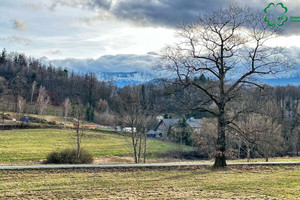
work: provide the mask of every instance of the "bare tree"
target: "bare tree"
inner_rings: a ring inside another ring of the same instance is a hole
[[[31,95],[30,102],[34,101],[33,100],[34,93],[37,85],[37,83],[35,80],[32,84],[31,89]]]
[[[265,116],[262,115],[258,113],[247,113],[242,115],[241,115],[237,121],[235,122],[237,126],[233,129],[233,130],[238,136],[242,143],[240,147],[247,152],[247,162],[249,162],[251,158],[251,152],[258,142],[260,138],[268,129],[268,124],[264,124]]]
[[[289,139],[289,142],[292,147],[292,151],[291,155],[294,155],[299,156],[300,142],[300,127],[299,125],[295,127],[291,130],[291,135]]]
[[[100,98],[100,99],[97,104],[96,107],[99,112],[104,113],[108,113],[109,107],[107,100]]]
[[[85,134],[84,133],[84,128],[85,127],[81,126],[81,124],[79,120],[75,123],[74,124],[75,130],[75,134],[71,136],[72,138],[72,142],[74,142],[76,147],[76,153],[77,161],[80,162],[80,158],[81,146],[82,138],[83,138]]]
[[[42,115],[50,102],[50,98],[48,94],[47,93],[46,88],[42,86],[40,86],[39,91],[38,99],[37,100],[38,108],[38,112],[41,116]]]
[[[19,119],[21,118],[21,114],[24,112],[26,104],[26,100],[21,96],[18,96],[17,101],[18,115]]]
[[[237,111],[234,116],[229,116],[230,103],[238,100],[241,94],[241,89],[251,86],[258,87],[262,87],[256,80],[257,76],[277,73],[285,68],[290,66],[288,60],[283,56],[284,50],[283,48],[267,46],[266,42],[276,36],[276,29],[271,30],[263,20],[263,14],[233,5],[226,9],[217,11],[207,15],[202,15],[198,16],[195,22],[190,24],[181,25],[178,34],[178,43],[172,46],[167,46],[163,51],[162,59],[165,62],[164,69],[174,73],[177,77],[177,84],[182,88],[187,88],[194,87],[196,91],[204,96],[200,101],[193,101],[193,104],[186,104],[192,109],[209,113],[217,118],[218,122],[216,152],[214,167],[221,167],[226,166],[226,129],[231,123],[243,110]],[[202,74],[209,76],[212,81],[205,83],[195,81],[194,77]],[[210,105],[216,105],[211,108]]]
[[[203,118],[202,121],[201,128],[199,132],[195,132],[192,134],[192,138],[195,144],[198,148],[200,152],[204,154],[204,156],[209,156],[207,157],[212,158],[213,157],[215,153],[215,149],[214,145],[216,145],[217,139],[217,122],[216,118],[210,119],[212,118]]]
[[[68,117],[69,113],[70,112],[72,108],[71,107],[70,99],[68,98],[67,97],[63,103],[63,110],[64,112],[63,113],[64,117]]]
[[[147,140],[146,133],[148,124],[151,120],[153,118],[153,114],[148,113],[147,104],[144,100],[145,100],[143,92],[143,86],[127,86],[123,88],[121,93],[122,103],[122,108],[120,111],[120,117],[123,123],[131,128],[130,135],[130,143],[133,149],[133,154],[135,163],[139,163],[143,160],[144,164],[146,162]]]
[[[275,102],[271,100],[269,100],[263,104],[262,111],[261,113],[263,117],[260,121],[260,124],[264,127],[265,131],[261,133],[258,142],[257,141],[258,146],[258,150],[264,157],[267,163],[270,156],[273,155],[281,150],[282,150],[283,143],[282,130],[282,126],[279,122],[278,120],[280,115],[280,111],[277,106]]]
[[[282,146],[283,140],[282,136],[281,135],[281,125],[277,122],[271,118],[266,118],[264,122],[263,123],[269,128],[262,134],[261,134],[260,138],[258,141],[258,148],[259,152],[263,155],[266,161],[267,163],[269,158],[269,157],[278,151],[280,151],[280,147]]]

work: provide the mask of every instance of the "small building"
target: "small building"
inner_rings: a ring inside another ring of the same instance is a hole
[[[177,118],[173,119],[162,119],[158,124],[151,134],[147,134],[149,137],[152,133],[152,136],[155,132],[155,137],[158,138],[163,139],[167,139],[167,135],[169,130],[172,129],[176,129],[177,124],[178,126],[179,119]],[[196,119],[192,117],[188,119],[187,118],[187,123],[195,132],[199,132],[201,128],[202,120],[200,119]]]
[[[202,120],[200,119],[196,119],[192,117],[187,120],[187,124],[192,128],[194,132],[200,132],[202,123]]]
[[[124,127],[123,130],[125,132],[132,132],[132,127]],[[133,132],[136,132],[136,127],[133,127]]]
[[[158,124],[154,130],[156,133],[156,138],[167,139],[167,134],[169,130],[170,129],[175,128],[175,127],[179,121],[179,119],[162,119]]]

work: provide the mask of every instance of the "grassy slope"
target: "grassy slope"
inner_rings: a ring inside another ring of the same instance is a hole
[[[0,136],[0,163],[4,164],[11,163],[23,163],[27,161],[36,161],[45,158],[47,154],[53,151],[73,147],[71,136],[76,132],[72,130],[50,129],[31,129],[27,130],[17,130],[1,131]],[[87,131],[85,137],[82,141],[82,147],[92,153],[94,157],[111,156],[130,156],[132,151],[129,138],[113,134],[103,134],[105,133]],[[177,148],[176,144],[166,142],[149,140],[148,157],[156,157],[157,154],[166,152],[166,151]],[[193,149],[189,147],[183,147],[186,149]]]
[[[48,122],[55,122],[57,124],[63,123],[68,127],[74,127],[72,121],[69,121],[59,116],[51,115],[46,115],[28,114],[23,114],[24,116],[28,116],[29,118],[30,123],[32,123],[31,119],[32,119],[31,117],[38,119],[45,120]],[[15,118],[18,118],[18,113],[14,112],[4,112],[4,114],[9,114]],[[91,122],[84,121],[83,124],[84,125],[96,125],[95,123],[91,123]],[[6,123],[11,123],[11,120],[5,120]]]
[[[4,171],[0,171],[0,197],[25,198],[43,198],[47,199],[78,198],[86,198],[91,199],[95,198],[112,199],[119,197],[123,199],[233,199],[299,199],[300,195],[300,167],[277,167],[251,167],[243,168],[231,167],[226,170],[214,171],[208,168],[184,170],[178,170],[132,171],[122,172],[94,170],[46,170]]]

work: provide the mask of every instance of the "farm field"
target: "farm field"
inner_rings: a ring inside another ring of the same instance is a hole
[[[291,167],[287,166],[256,166],[248,167],[228,167],[222,170],[213,170],[209,167],[153,170],[149,169],[145,170],[109,171],[95,169],[67,170],[32,170],[16,171],[10,170],[4,171],[0,171],[0,198],[27,199],[55,199],[76,198],[80,199],[84,198],[91,199],[166,199],[299,199],[300,195],[300,166],[295,166]]]
[[[52,129],[20,129],[14,130],[1,131],[0,136],[0,165],[15,164],[35,164],[46,158],[49,153],[56,150],[62,150],[66,148],[71,148],[75,145],[72,141],[72,132],[74,135],[74,130]],[[109,134],[91,131],[86,131],[85,136],[82,140],[82,147],[90,152],[95,158],[112,156],[125,157],[131,157],[132,149],[130,145],[130,138],[115,134]],[[192,150],[192,147],[184,146],[179,147],[177,144],[154,140],[148,140],[148,158],[152,159],[157,158],[159,154],[165,153],[170,150],[175,150],[179,148],[186,150]]]

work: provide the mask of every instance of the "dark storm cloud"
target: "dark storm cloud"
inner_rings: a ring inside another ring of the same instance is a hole
[[[111,6],[112,0],[53,0],[53,1],[49,8],[51,9],[55,9],[58,6],[64,6],[75,7],[79,7],[91,9],[100,9],[109,10]]]
[[[290,21],[290,17],[293,16],[300,17],[300,0],[296,0],[294,1],[290,1],[284,2],[284,5],[287,7],[288,11],[284,14],[289,18],[280,28],[281,34],[284,35],[288,36],[291,35],[299,35],[300,33],[300,22],[292,22]],[[300,42],[300,41],[294,41],[296,42]]]
[[[85,4],[90,8],[93,9],[98,7],[102,9],[109,10],[111,8],[112,0],[91,0],[93,1],[89,1]]]
[[[177,26],[181,22],[189,22],[193,20],[197,14],[203,14],[208,13],[221,8],[225,8],[231,4],[238,4],[242,6],[248,6],[263,9],[264,3],[265,1],[261,1],[253,3],[249,5],[244,1],[240,0],[135,0],[113,1],[93,0],[89,2],[90,8],[98,9],[105,8],[110,11],[111,14],[119,19],[128,20],[141,25],[150,26],[164,26],[173,27]],[[110,5],[110,7],[106,6],[103,5]]]
[[[264,8],[272,1],[266,0],[245,1],[243,0],[123,0],[125,1],[120,1],[110,8],[110,12],[119,19],[126,19],[141,25],[148,26],[159,26],[176,27],[181,22],[190,22],[194,20],[196,15],[201,14],[207,14],[220,9],[227,8],[229,5],[234,4],[244,7],[248,7],[254,10],[263,12]],[[300,22],[291,22],[289,20],[279,29],[281,30],[280,35],[300,35]],[[289,18],[292,16],[300,16],[300,0],[290,1],[284,1],[283,4],[287,7],[288,11],[285,15]],[[274,1],[275,5],[281,1]]]
[[[121,20],[128,20],[139,25],[150,26],[162,26],[175,27],[181,22],[189,22],[193,20],[197,14],[203,14],[222,8],[224,8],[231,4],[238,4],[242,6],[247,6],[247,2],[240,0],[55,0],[50,7],[53,9],[60,5],[66,6],[77,7],[99,11],[99,19],[103,19],[101,13],[105,14],[109,13],[111,17],[115,17]],[[262,10],[266,0],[261,1],[256,1],[248,5],[251,7],[261,7]]]
[[[59,5],[78,7],[85,9],[89,9],[98,12],[98,16],[91,19],[85,18],[85,22],[107,19],[111,17],[121,20],[129,21],[138,25],[145,26],[156,26],[175,27],[182,22],[190,22],[194,20],[196,15],[201,14],[206,14],[219,9],[226,8],[231,4],[235,4],[244,7],[249,7],[255,10],[263,11],[263,9],[271,2],[268,0],[257,0],[253,1],[235,0],[55,0],[52,6],[55,7]],[[294,35],[300,33],[300,23],[292,23],[288,20],[281,29],[281,34],[286,35]],[[283,2],[288,9],[287,16],[300,16],[300,0],[290,1],[292,0]],[[274,1],[275,4],[281,1]]]

